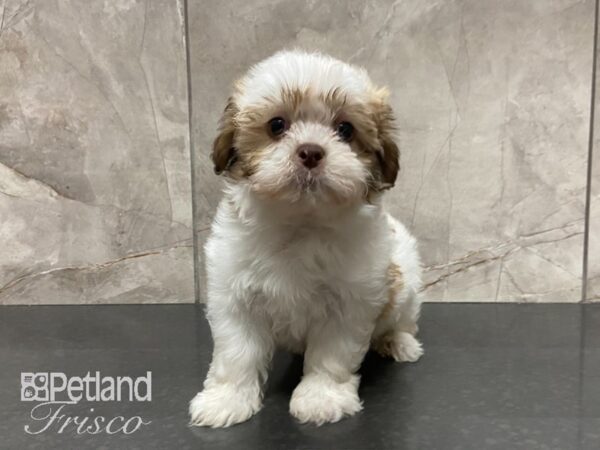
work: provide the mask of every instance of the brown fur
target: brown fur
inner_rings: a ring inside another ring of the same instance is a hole
[[[389,94],[386,89],[381,89],[373,93],[373,99],[371,102],[371,108],[373,112],[373,118],[376,124],[378,133],[378,139],[380,143],[380,149],[379,158],[381,166],[381,175],[382,183],[379,189],[387,189],[394,186],[400,168],[399,161],[399,150],[394,141],[394,134],[396,130],[394,123],[394,117],[392,109],[387,100]]]
[[[388,268],[387,273],[388,297],[388,301],[384,306],[377,321],[389,319],[394,320],[390,318],[396,304],[396,298],[404,288],[404,281],[403,274],[399,266],[394,263],[391,263]],[[372,341],[372,348],[382,356],[385,357],[392,357],[394,344],[393,339],[394,333],[386,333]]]
[[[404,287],[404,281],[403,274],[399,266],[393,263],[391,263],[388,268],[387,273],[387,281],[389,289],[388,294],[388,301],[385,305],[381,312],[380,317],[384,317],[388,315],[393,311],[396,301],[396,297],[400,294]]]
[[[214,166],[215,173],[220,174],[227,170],[232,163],[235,157],[234,140],[236,129],[235,119],[238,109],[232,98],[230,97],[220,120],[218,134],[213,143],[213,148],[211,156]]]

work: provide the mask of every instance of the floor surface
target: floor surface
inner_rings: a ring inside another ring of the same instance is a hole
[[[298,424],[287,414],[289,396],[301,377],[302,359],[282,352],[275,357],[262,412],[246,423],[224,430],[187,427],[187,403],[200,388],[211,354],[210,333],[200,305],[55,306],[0,307],[0,448],[13,449],[95,448],[186,449],[374,449],[600,449],[600,305],[478,304],[425,304],[420,335],[426,349],[425,356],[416,364],[398,364],[369,353],[363,365],[360,393],[365,405],[362,413],[338,423],[319,427]],[[83,400],[75,404],[45,406],[43,402],[21,401],[21,372],[49,373],[60,372],[70,377],[99,372],[104,376],[140,376],[152,371],[152,400],[148,402],[92,402]],[[149,424],[127,436],[120,432],[110,436],[102,427],[96,435],[84,432],[96,418],[103,417],[102,425],[115,417],[114,425],[132,419],[128,426],[136,425],[136,415]],[[70,418],[62,432],[59,427]],[[79,433],[74,423],[83,425]]]

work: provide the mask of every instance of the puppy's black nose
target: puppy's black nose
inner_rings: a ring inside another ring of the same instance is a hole
[[[301,144],[297,149],[297,154],[303,165],[309,169],[312,169],[318,166],[320,162],[323,158],[325,153],[322,147],[316,144]]]

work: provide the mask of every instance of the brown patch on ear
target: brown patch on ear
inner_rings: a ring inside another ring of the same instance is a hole
[[[399,150],[395,142],[387,138],[381,139],[382,147],[382,152],[377,153],[382,169],[382,182],[381,189],[388,189],[394,186],[400,168],[399,163]]]
[[[214,166],[214,170],[216,174],[220,174],[230,171],[231,167],[237,160],[237,152],[234,146],[234,141],[236,129],[235,116],[238,112],[238,108],[232,98],[229,99],[219,123],[219,133],[213,143],[213,148],[211,156]]]
[[[394,136],[396,129],[394,122],[395,120],[392,109],[387,100],[389,96],[387,89],[379,89],[373,93],[373,99],[371,103],[371,107],[374,121],[376,125],[380,147],[377,152],[377,157],[380,163],[381,177],[379,190],[389,189],[394,186],[400,168],[399,159],[400,154],[398,147],[394,141]]]

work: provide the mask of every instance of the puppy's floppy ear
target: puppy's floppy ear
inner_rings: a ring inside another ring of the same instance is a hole
[[[395,124],[395,120],[392,109],[388,102],[389,92],[385,89],[379,89],[373,94],[372,111],[377,130],[380,147],[377,152],[377,156],[380,164],[381,174],[380,189],[388,189],[394,186],[400,167],[399,160],[400,154],[399,149],[394,140],[394,136],[396,129]]]
[[[213,143],[213,148],[211,156],[214,166],[214,170],[216,174],[228,173],[230,169],[237,159],[237,151],[234,147],[234,139],[236,130],[235,117],[238,111],[238,107],[230,96],[219,123],[219,133]]]
[[[386,137],[380,139],[382,146],[382,150],[378,154],[379,159],[382,169],[382,189],[387,189],[394,186],[400,168],[399,161],[399,151],[398,147],[392,139]]]

